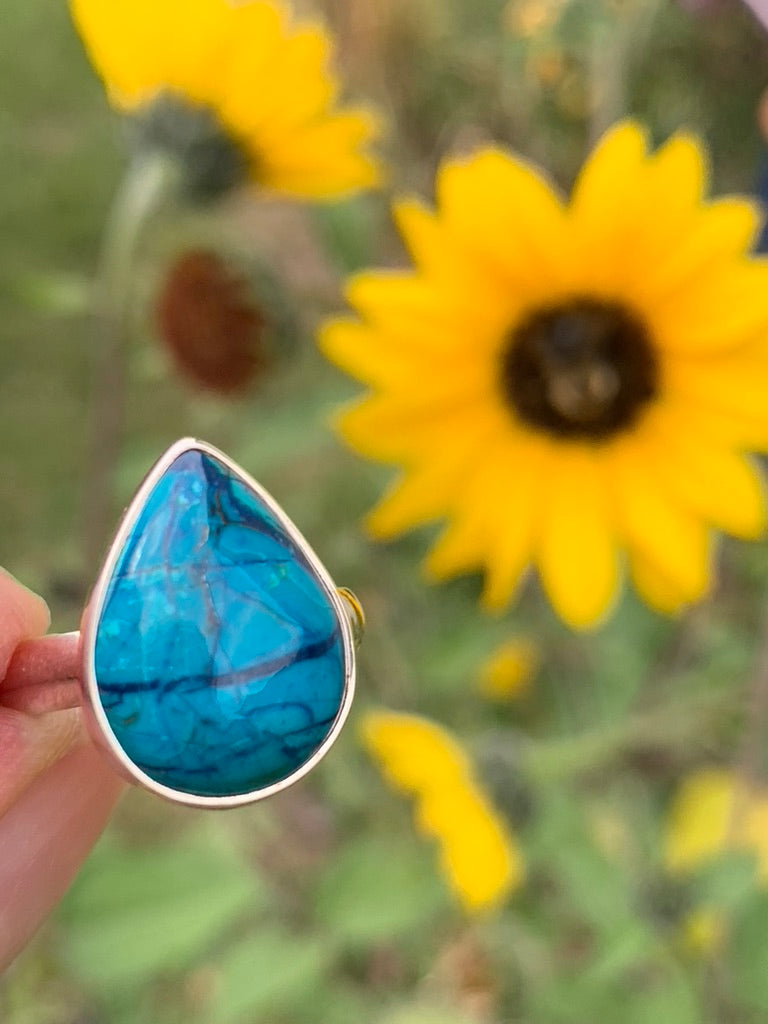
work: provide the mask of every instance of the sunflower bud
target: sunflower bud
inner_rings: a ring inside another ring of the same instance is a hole
[[[243,393],[267,365],[264,343],[266,320],[262,312],[248,301],[245,281],[234,273],[215,253],[193,249],[180,255],[170,267],[156,301],[156,319],[159,335],[167,347],[180,373],[199,387],[222,395],[231,396]]]

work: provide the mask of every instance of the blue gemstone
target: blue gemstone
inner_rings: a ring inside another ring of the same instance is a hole
[[[334,726],[345,697],[345,653],[338,615],[315,569],[281,522],[252,488],[217,458],[197,449],[179,454],[156,483],[135,520],[112,570],[95,633],[94,672],[101,704],[114,737],[129,759],[153,780],[182,793],[219,797],[253,792],[291,776],[317,752]]]

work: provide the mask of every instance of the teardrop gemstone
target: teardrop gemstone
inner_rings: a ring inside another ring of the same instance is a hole
[[[207,447],[183,450],[165,467],[122,529],[122,544],[105,566],[92,640],[92,674],[102,715],[96,713],[127,761],[155,783],[179,793],[215,798],[254,793],[290,778],[321,750],[343,711],[350,679],[348,630],[329,579],[294,528],[265,495]]]

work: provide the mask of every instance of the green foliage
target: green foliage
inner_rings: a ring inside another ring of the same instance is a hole
[[[95,854],[69,894],[61,911],[67,926],[65,954],[74,971],[87,984],[102,991],[126,986],[136,987],[154,978],[160,972],[184,967],[205,951],[245,913],[252,917],[266,902],[267,894],[247,865],[220,841],[188,836],[169,845],[122,849],[106,842]]]
[[[207,1010],[211,1024],[236,1024],[263,1016],[268,1019],[282,1012],[288,1012],[303,1004],[311,1004],[316,990],[322,986],[326,970],[333,957],[332,951],[322,938],[308,938],[292,935],[279,926],[269,925],[235,944],[230,946],[216,963],[216,988]]]
[[[406,939],[409,934],[427,929],[436,912],[444,906],[445,895],[436,874],[433,854],[419,847],[415,842],[401,839],[367,837],[349,842],[340,855],[329,864],[319,883],[316,898],[317,919],[334,939],[358,950],[386,941]]]
[[[732,930],[728,944],[728,963],[735,990],[745,1005],[763,1012],[768,1012],[768,895],[754,895],[732,922]]]

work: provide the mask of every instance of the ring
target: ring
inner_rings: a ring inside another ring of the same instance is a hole
[[[350,591],[338,587],[294,524],[269,494],[231,459],[207,443],[185,438],[172,445],[150,471],[125,512],[85,610],[80,631],[22,642],[11,661],[2,687],[3,704],[33,713],[81,705],[92,738],[119,771],[141,786],[173,802],[209,809],[238,806],[265,798],[299,780],[327,753],[339,734],[351,706],[355,680],[355,652],[365,624],[361,605]]]

